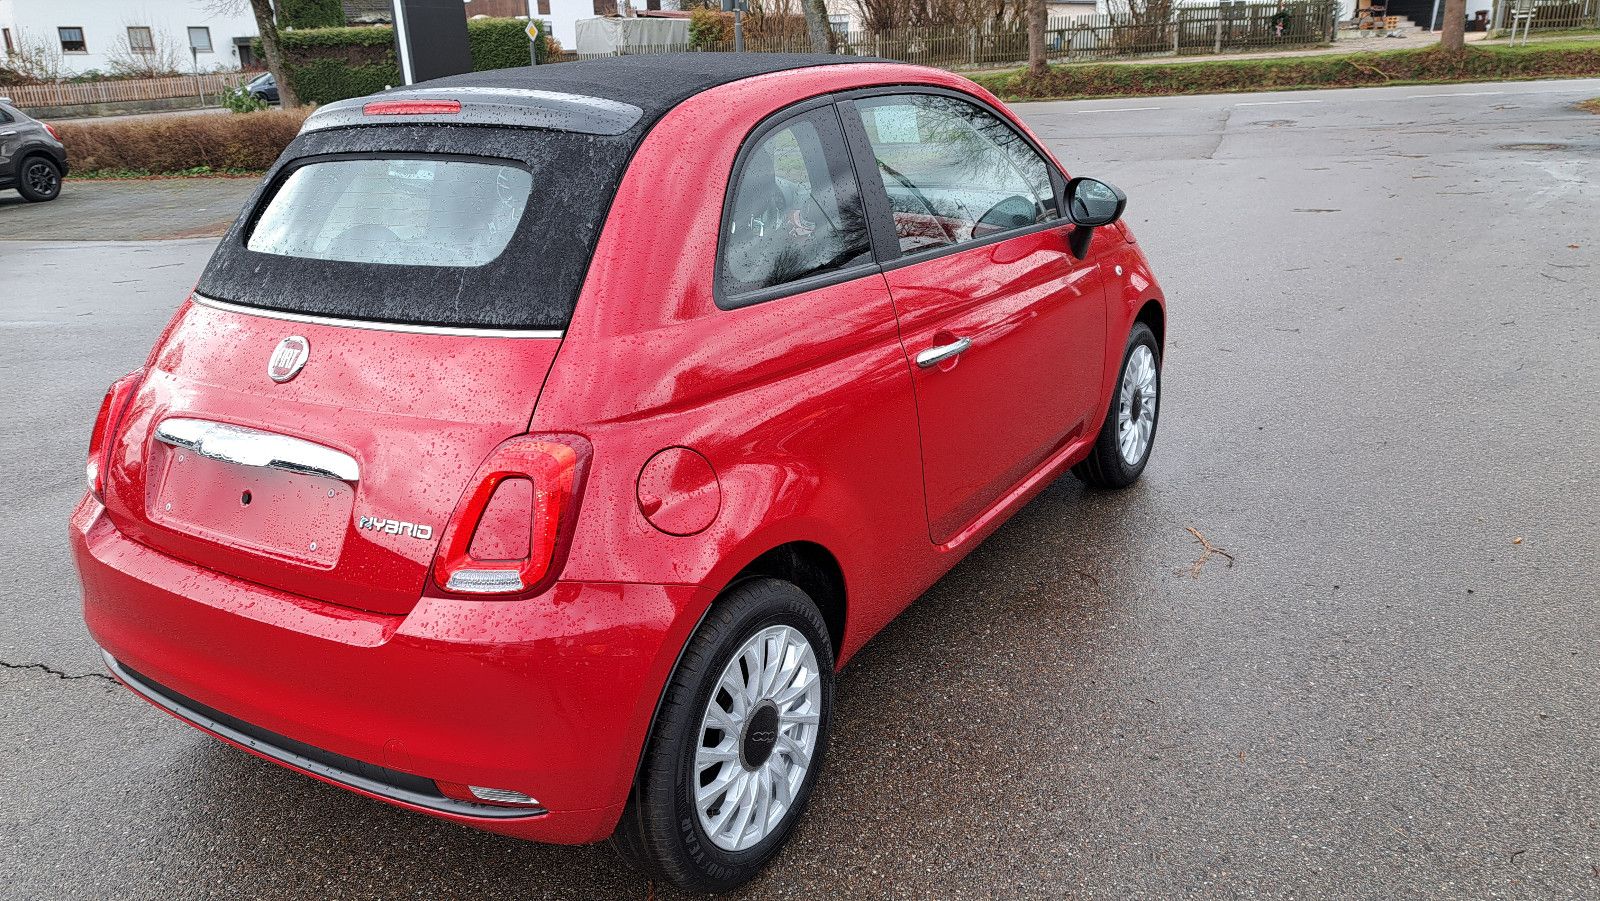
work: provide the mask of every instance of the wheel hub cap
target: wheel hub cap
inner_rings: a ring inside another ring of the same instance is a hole
[[[764,702],[750,718],[745,728],[741,749],[742,762],[747,769],[754,770],[759,769],[769,758],[776,745],[779,720],[776,706],[769,702]]]
[[[694,800],[701,828],[712,843],[725,851],[742,851],[758,844],[782,824],[807,776],[818,741],[822,703],[820,672],[815,652],[805,635],[792,627],[778,624],[758,631],[739,648],[720,675],[702,717],[693,764]]]

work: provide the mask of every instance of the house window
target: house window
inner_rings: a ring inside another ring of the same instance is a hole
[[[841,38],[847,38],[849,31],[850,17],[847,13],[843,15],[829,15],[829,24],[834,33]]]
[[[87,48],[83,27],[58,27],[58,33],[62,51],[66,53],[87,53]]]
[[[537,5],[537,14],[541,16],[547,16],[551,15],[550,8],[550,0],[538,0]]]
[[[198,53],[209,53],[213,52],[209,27],[188,27],[189,44],[192,50]]]
[[[8,56],[14,54],[15,50],[10,28],[0,29],[3,32],[4,46],[5,51]]]
[[[151,28],[142,26],[129,26],[127,30],[129,47],[132,52],[143,54],[154,53],[155,49]]]

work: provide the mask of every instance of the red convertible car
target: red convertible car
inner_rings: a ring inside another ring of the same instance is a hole
[[[1095,487],[1129,486],[1146,466],[1158,420],[1164,297],[1121,215],[1124,195],[1098,180],[1070,177],[1029,129],[978,85],[942,70],[829,56],[679,54],[630,57],[452,77],[318,108],[269,174],[140,369],[112,385],[93,429],[86,494],[70,521],[88,626],[116,677],[149,703],[242,749],[360,794],[471,826],[549,843],[613,840],[631,861],[683,888],[720,890],[750,879],[778,850],[805,806],[827,749],[836,672],[880,629],[1034,495],[1068,470]]]

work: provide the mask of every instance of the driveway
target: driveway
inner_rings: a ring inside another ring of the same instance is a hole
[[[13,191],[0,192],[0,240],[149,240],[222,235],[231,224],[258,182],[257,178],[199,178],[131,180],[80,180],[68,176],[58,200],[37,204],[28,203]]]
[[[1049,489],[892,624],[840,678],[835,744],[808,817],[766,875],[737,897],[762,898],[1530,898],[1600,898],[1600,139],[1600,119],[1572,107],[1600,90],[1592,80],[1044,104],[1020,108],[1075,172],[1103,177],[1128,190],[1130,216],[1172,299],[1163,416],[1154,459],[1141,485],[1120,494],[1090,493],[1068,477]],[[644,898],[661,894],[623,868],[606,846],[558,849],[479,834],[358,798],[245,755],[157,713],[108,681],[81,623],[64,536],[67,511],[81,493],[83,442],[105,384],[136,365],[204,263],[210,241],[88,243],[0,242],[8,302],[0,306],[0,436],[0,568],[0,894],[15,898],[326,897]]]

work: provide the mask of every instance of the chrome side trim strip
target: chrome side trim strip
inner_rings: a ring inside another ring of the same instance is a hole
[[[359,465],[353,457],[337,450],[297,438],[228,424],[196,419],[176,417],[163,420],[155,431],[156,439],[170,445],[187,449],[207,458],[248,466],[270,468],[353,483],[359,480]]]
[[[283,765],[319,776],[343,786],[361,791],[392,802],[459,816],[495,819],[531,818],[544,815],[549,811],[540,807],[510,808],[485,805],[415,791],[317,760],[244,731],[216,718],[227,715],[216,710],[212,716],[189,705],[195,703],[170,690],[158,686],[121,665],[110,653],[103,651],[106,666],[116,678],[140,698],[192,725],[264,756]],[[242,727],[268,733],[240,720],[236,720]],[[352,766],[371,766],[346,757]],[[318,753],[307,744],[308,753]]]
[[[564,338],[564,329],[506,329],[457,326],[435,326],[380,322],[329,317],[252,307],[215,299],[195,293],[190,298],[199,305],[228,312],[286,321],[318,325],[417,334],[475,337],[556,339]]]

